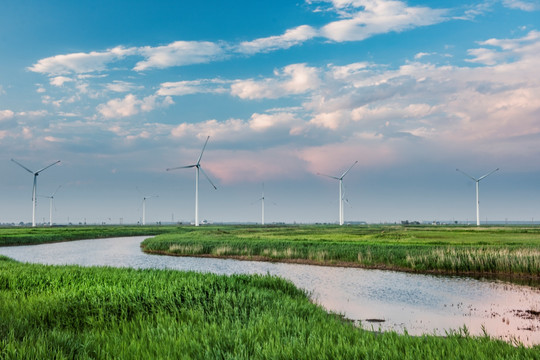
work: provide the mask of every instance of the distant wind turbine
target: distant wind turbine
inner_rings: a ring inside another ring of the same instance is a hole
[[[20,163],[13,159],[10,160],[15,163],[30,173],[34,175],[33,185],[32,200],[33,204],[32,221],[32,227],[36,226],[35,218],[36,204],[37,201],[36,197],[37,177],[41,172],[58,163],[60,163],[60,160],[57,161],[35,172],[29,169]]]
[[[355,161],[340,177],[336,177],[334,176],[317,173],[319,175],[328,177],[339,181],[339,224],[342,225],[344,224],[343,193],[343,179],[346,175],[358,161]]]
[[[477,226],[480,226],[480,222],[479,201],[479,182],[490,175],[499,170],[499,168],[496,169],[482,176],[477,179],[462,171],[458,169],[455,170],[460,172],[474,181],[475,181],[476,185],[476,208],[477,222]]]
[[[146,225],[146,200],[155,197],[160,197],[157,195],[152,195],[148,196],[143,196],[143,200],[142,215],[142,225]]]
[[[199,170],[204,175],[212,186],[216,189],[217,188],[213,183],[205,172],[200,164],[201,159],[207,144],[210,136],[208,136],[202,150],[200,155],[196,163],[192,165],[183,166],[172,168],[165,169],[169,171],[186,168],[196,168],[196,175],[195,198],[195,226],[199,226],[198,207],[198,199],[199,177]]]
[[[49,222],[49,226],[52,226],[52,213],[54,198],[55,195],[61,187],[61,184],[52,195],[48,196],[44,196],[42,197],[49,198],[50,202],[50,211]]]
[[[262,185],[262,197],[258,200],[261,201],[261,225],[265,225],[265,207],[264,200],[265,202],[264,189],[264,182]]]

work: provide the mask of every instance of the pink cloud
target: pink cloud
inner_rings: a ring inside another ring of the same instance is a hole
[[[395,149],[386,144],[377,144],[373,143],[365,144],[353,143],[350,142],[346,143],[340,143],[306,148],[299,152],[299,157],[307,163],[307,170],[313,173],[339,174],[347,169],[353,162],[357,160],[360,167],[375,167],[381,165],[387,165],[396,161],[398,157]]]
[[[273,148],[259,151],[220,151],[218,157],[214,156],[205,160],[204,167],[213,176],[217,178],[223,183],[248,182],[257,182],[280,178],[296,178],[305,172],[305,162],[299,158],[296,150],[287,148]]]

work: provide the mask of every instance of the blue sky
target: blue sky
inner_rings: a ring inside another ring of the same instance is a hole
[[[399,1],[383,0],[186,2],[170,1],[3,1],[0,19],[0,222],[30,221],[32,176],[9,160],[13,158],[35,171],[59,159],[63,162],[43,172],[38,179],[38,195],[49,196],[59,187],[53,216],[56,222],[137,222],[142,216],[142,197],[156,194],[147,202],[147,222],[194,220],[194,170],[190,169],[165,172],[166,168],[195,163],[207,136],[211,136],[201,164],[218,188],[217,192],[201,177],[199,218],[214,221],[260,221],[259,199],[264,181],[267,202],[266,221],[331,222],[338,220],[338,183],[316,173],[339,175],[355,161],[359,162],[345,178],[345,219],[369,222],[411,220],[473,220],[475,216],[474,182],[455,171],[457,167],[477,178],[497,167],[502,169],[480,183],[482,220],[540,220],[540,0],[451,1]],[[38,198],[37,220],[49,219],[49,199]]]

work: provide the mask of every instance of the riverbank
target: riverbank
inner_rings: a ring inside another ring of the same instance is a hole
[[[393,270],[420,273],[478,276],[540,280],[540,227],[439,227],[425,226],[415,227],[393,226],[275,226],[266,227],[246,226],[206,226],[201,228],[185,227],[179,228],[174,233],[164,234],[145,240],[141,245],[144,252],[166,255],[211,257],[280,262],[290,262],[306,264]]]
[[[168,226],[123,226],[105,225],[103,226],[76,226],[42,227],[31,228],[29,227],[8,227],[0,228],[0,246],[11,246],[30,245],[59,242],[68,241],[90,239],[133,236],[157,235],[177,230],[176,227]]]
[[[287,281],[272,276],[250,275],[227,276],[165,270],[144,270],[22,264],[0,256],[0,359],[43,358],[224,358],[251,359],[284,358],[307,359],[362,358],[385,359],[415,359],[422,358],[443,359],[540,358],[538,347],[528,348],[516,346],[484,336],[475,338],[467,335],[465,330],[445,337],[399,335],[392,332],[378,333],[362,330],[335,314],[329,314],[320,307],[310,302],[306,294]]]

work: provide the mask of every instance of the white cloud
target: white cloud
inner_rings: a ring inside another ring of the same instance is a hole
[[[335,9],[345,18],[328,24],[321,29],[321,35],[338,42],[347,41],[360,41],[375,35],[390,32],[398,32],[417,27],[436,24],[445,21],[445,16],[448,10],[440,9],[434,9],[426,7],[409,7],[403,1],[385,0],[364,0],[350,1],[332,0]]]
[[[493,65],[497,63],[501,60],[504,59],[504,55],[498,52],[491,49],[483,48],[478,48],[474,49],[469,49],[468,54],[473,58],[465,60],[469,62],[482,64],[487,65]]]
[[[319,113],[314,116],[310,123],[318,127],[329,128],[327,129],[336,130],[342,126],[343,124],[347,122],[350,117],[349,111],[338,110],[330,113]]]
[[[114,92],[129,92],[135,89],[138,89],[142,87],[133,83],[119,80],[114,80],[113,82],[106,85],[107,90]]]
[[[468,54],[474,57],[465,61],[487,65],[493,65],[507,61],[515,61],[515,56],[526,56],[530,58],[535,56],[540,55],[540,46],[538,45],[540,38],[540,31],[531,31],[524,37],[517,39],[491,39],[478,43],[483,46],[491,46],[491,48],[487,48],[485,47],[468,50]]]
[[[158,107],[165,107],[171,105],[173,102],[170,97],[160,98],[154,95],[139,99],[134,94],[128,94],[122,99],[119,98],[110,100],[105,104],[102,104],[97,107],[98,112],[105,118],[120,118],[132,116],[140,113],[141,112],[148,112]]]
[[[162,83],[159,90],[157,92],[158,95],[166,96],[169,95],[176,96],[180,96],[199,93],[222,93],[227,92],[227,89],[222,86],[231,82],[218,79],[201,79],[199,80],[188,81],[168,82]]]
[[[14,114],[14,112],[10,110],[0,110],[0,121],[1,121],[13,118]]]
[[[34,117],[32,118],[43,117],[49,115],[48,111],[44,110],[37,110],[33,111],[27,111],[19,112],[16,114],[17,116],[26,117]]]
[[[239,80],[231,85],[231,94],[240,98],[245,99],[278,98],[284,96],[304,93],[317,88],[320,82],[318,75],[318,69],[313,67],[309,67],[304,64],[294,64],[285,67],[282,71],[275,71],[275,78],[269,78],[261,80]]]
[[[533,1],[511,0],[503,0],[503,4],[508,7],[525,11],[534,11],[540,9],[540,5],[538,1]]]
[[[366,105],[353,109],[350,114],[351,119],[355,121],[363,122],[376,120],[381,122],[394,119],[404,119],[413,118],[419,120],[429,115],[433,110],[432,106],[425,104],[408,104],[406,105],[402,103],[389,103],[384,105],[380,104],[376,106]]]
[[[45,136],[43,139],[48,142],[56,143],[60,143],[65,141],[64,140],[60,138],[52,136]]]
[[[59,116],[68,117],[80,117],[80,114],[74,113],[59,112],[58,114]]]
[[[534,31],[519,39],[490,39],[480,44],[499,47],[491,50],[496,56],[484,57],[482,62],[492,64],[486,67],[455,67],[416,63],[408,63],[395,70],[382,71],[374,67],[359,78],[357,73],[343,73],[350,75],[334,78],[342,83],[321,90],[324,94],[324,102],[318,93],[312,99],[313,118],[310,123],[344,134],[350,134],[356,129],[393,136],[393,134],[406,133],[426,139],[433,139],[439,143],[497,141],[535,135],[540,135],[540,79],[531,75],[540,65],[540,36]],[[347,88],[346,94],[341,93],[340,88]],[[355,122],[348,122],[348,117]]]
[[[77,74],[83,76],[93,72],[101,72],[109,69],[110,64],[131,56],[145,58],[136,63],[133,70],[138,72],[151,69],[162,69],[170,67],[204,63],[220,60],[236,54],[253,55],[262,52],[268,52],[289,48],[320,36],[337,41],[358,41],[374,35],[393,31],[397,32],[416,27],[430,25],[444,21],[447,10],[424,7],[409,7],[404,2],[395,0],[367,0],[347,1],[335,0],[331,1],[333,8],[343,19],[329,23],[320,29],[307,25],[302,25],[286,30],[283,34],[242,42],[238,44],[230,44],[223,42],[193,41],[176,41],[164,46],[123,47],[119,46],[107,50],[64,54],[41,59],[37,63],[27,68],[31,71],[54,76],[50,83],[55,86],[62,86],[68,79],[59,75]],[[520,2],[508,2],[516,6]]]
[[[98,106],[98,111],[106,118],[115,118],[131,116],[137,114],[139,111],[138,104],[139,106],[139,101],[134,94],[129,94],[123,99],[113,99],[107,102],[107,104]]]
[[[356,76],[362,74],[367,74],[369,70],[370,64],[366,62],[357,62],[359,63],[354,63],[341,66],[337,66],[331,65],[330,67],[332,75],[332,78],[337,79],[347,79],[352,76]]]
[[[62,75],[74,73],[87,73],[105,70],[108,63],[116,61],[134,53],[136,49],[132,48],[117,47],[101,52],[79,53],[75,53],[64,55],[58,55],[42,59],[32,66],[27,69],[34,72],[52,75]]]
[[[197,137],[202,139],[208,136],[226,138],[232,139],[237,138],[238,134],[243,134],[247,127],[247,125],[245,121],[237,119],[231,119],[220,122],[214,119],[196,123],[183,123],[179,125],[171,130],[171,135],[176,138],[187,137]]]
[[[126,136],[126,140],[131,141],[133,141],[139,139],[147,139],[151,138],[151,133],[148,131],[145,130],[135,135],[130,135]]]
[[[238,45],[237,51],[244,54],[255,54],[261,52],[268,52],[283,49],[287,49],[291,47],[302,43],[317,36],[318,34],[317,30],[310,26],[306,25],[302,25],[295,28],[287,30],[283,35],[266,37],[250,41],[243,42]]]
[[[280,127],[290,127],[294,124],[298,122],[294,114],[290,113],[263,114],[262,114],[255,113],[251,117],[249,124],[250,128],[255,131],[263,131],[267,130],[271,128]]]
[[[57,77],[52,77],[49,81],[51,85],[59,87],[63,86],[64,83],[74,81],[73,79],[68,77],[62,76],[55,76]]]
[[[432,55],[432,53],[421,52],[416,54],[415,53],[414,59],[417,60],[418,60],[426,56]]]
[[[138,53],[144,56],[146,60],[138,62],[133,69],[136,71],[141,71],[154,68],[165,68],[175,66],[183,66],[192,64],[205,63],[224,57],[225,53],[223,47],[218,44],[210,42],[188,41],[177,41],[165,46],[153,47],[142,47],[138,49]]]
[[[23,127],[21,130],[21,134],[24,139],[31,139],[33,138],[33,134],[30,128],[28,127]]]

